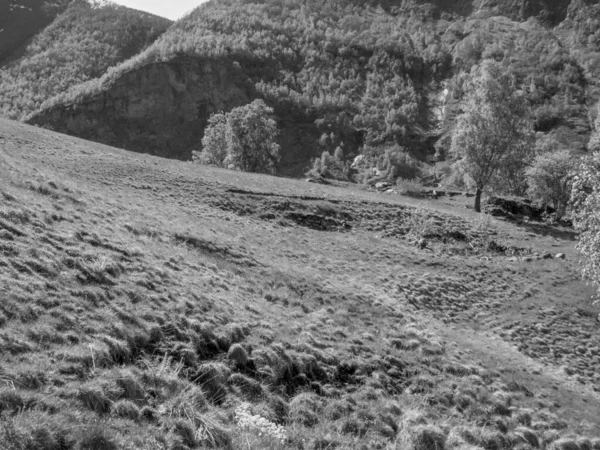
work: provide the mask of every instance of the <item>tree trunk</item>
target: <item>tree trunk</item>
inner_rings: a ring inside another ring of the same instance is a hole
[[[481,200],[482,190],[479,188],[477,188],[475,198],[475,211],[479,213],[480,211],[481,213]]]

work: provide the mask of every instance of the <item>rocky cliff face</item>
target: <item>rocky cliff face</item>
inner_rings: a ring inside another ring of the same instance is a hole
[[[46,110],[30,119],[29,123],[46,127],[79,137],[134,151],[183,160],[191,159],[192,151],[200,148],[204,130],[212,113],[229,110],[248,103],[258,96],[248,73],[253,71],[227,59],[201,59],[182,55],[166,62],[151,64],[124,74],[99,94],[76,103],[61,105]],[[317,148],[313,153],[307,147],[307,142],[315,142],[318,138],[318,132],[314,124],[315,117],[307,117],[303,112],[294,109],[282,110],[286,105],[278,105],[277,115],[281,132],[279,138],[282,149],[280,174],[292,176],[302,174],[310,157],[320,154]],[[346,137],[349,143],[360,138],[354,135]]]
[[[190,159],[192,150],[198,147],[210,114],[217,111],[226,110],[248,103],[252,97],[253,86],[235,65],[225,60],[199,60],[184,56],[166,62],[148,65],[124,74],[99,94],[80,103],[61,105],[45,111],[31,120],[33,124],[43,124],[79,137],[137,151],[180,159]]]

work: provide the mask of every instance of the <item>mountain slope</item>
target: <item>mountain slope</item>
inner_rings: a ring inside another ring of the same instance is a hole
[[[33,38],[19,59],[11,62],[0,72],[0,112],[5,118],[22,118],[38,109],[43,102],[75,85],[100,76],[113,66],[133,56],[148,46],[171,25],[171,21],[142,12],[111,4],[99,8],[84,1],[75,1],[47,27]]]
[[[70,0],[51,1],[43,0],[6,0],[0,3],[0,68],[4,65],[7,59],[14,58],[18,56],[17,54],[27,40],[38,33],[56,17],[66,7]]]
[[[101,78],[82,85],[49,101],[31,119],[31,123],[48,125],[65,132],[138,151],[189,160],[191,151],[198,148],[209,113],[230,109],[260,96],[275,108],[281,129],[282,160],[280,174],[300,175],[312,157],[341,146],[348,159],[360,152],[377,156],[397,147],[421,160],[433,154],[437,138],[452,127],[457,104],[461,97],[461,78],[485,57],[501,60],[527,94],[534,110],[537,131],[555,133],[561,141],[582,150],[589,136],[588,107],[598,97],[597,80],[600,74],[600,50],[586,19],[600,14],[598,2],[503,1],[443,2],[336,2],[212,0],[176,24],[147,50]],[[211,75],[199,68],[199,78],[190,67],[215,67]]]
[[[597,449],[600,441],[583,438],[600,435],[600,340],[595,309],[589,303],[590,290],[579,279],[572,231],[532,222],[518,224],[491,219],[487,223],[464,207],[465,199],[418,201],[397,195],[379,195],[358,189],[321,186],[294,180],[228,171],[132,153],[0,119],[0,381],[0,440],[7,449],[151,448],[294,449],[422,448],[422,442],[434,442],[436,450],[513,449],[572,450]],[[276,434],[258,416],[282,426]],[[563,252],[564,258],[543,257]]]

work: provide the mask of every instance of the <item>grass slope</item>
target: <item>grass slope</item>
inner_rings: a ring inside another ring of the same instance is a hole
[[[571,232],[524,222],[520,226],[491,219],[483,220],[464,207],[466,200],[429,201],[222,170],[128,152],[12,122],[0,121],[0,441],[8,449],[181,449],[185,448],[410,449],[599,449],[600,441],[586,438],[600,435],[600,333],[589,301],[590,291],[579,281]],[[543,257],[564,252],[566,259]]]

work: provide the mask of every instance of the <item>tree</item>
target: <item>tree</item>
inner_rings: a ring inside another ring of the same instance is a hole
[[[220,113],[216,114],[212,114],[208,121],[202,141],[204,152],[194,152],[193,155],[194,160],[202,164],[213,165],[220,167],[224,167],[228,153],[227,134],[227,118],[225,114]]]
[[[600,101],[595,109],[596,115],[594,122],[591,136],[588,145],[588,149],[592,152],[600,152]]]
[[[275,142],[278,132],[275,121],[270,117],[273,113],[273,109],[269,107],[261,100],[255,100],[250,104],[232,109],[229,113],[213,114],[210,118],[202,140],[203,148],[202,153],[193,159],[198,162],[250,172],[275,173],[276,165],[279,160],[279,145]]]
[[[537,200],[545,204],[551,204],[556,212],[556,221],[564,215],[570,199],[572,185],[573,171],[576,167],[576,161],[569,151],[563,150],[555,152],[537,155],[531,166],[526,170],[528,185],[528,193],[532,199]]]
[[[577,172],[574,178],[571,197],[572,216],[574,228],[580,232],[577,249],[582,255],[582,277],[597,288],[597,298],[600,293],[600,231],[600,185],[600,153],[595,153],[582,159]]]
[[[459,116],[452,138],[451,151],[462,157],[461,166],[476,190],[475,210],[480,213],[481,205],[481,195],[484,189],[491,187],[497,190],[507,190],[507,178],[516,176],[519,167],[523,167],[533,143],[533,133],[528,106],[523,96],[517,93],[509,76],[497,62],[486,61],[480,66],[473,69],[465,89],[467,93],[464,105],[464,113]],[[510,173],[502,173],[504,168],[510,168]]]

